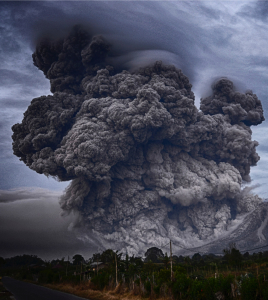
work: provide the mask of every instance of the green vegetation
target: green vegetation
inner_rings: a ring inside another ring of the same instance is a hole
[[[18,279],[34,281],[40,284],[67,284],[85,289],[107,292],[112,291],[114,299],[122,299],[123,293],[130,293],[134,297],[155,299],[159,298],[199,300],[204,299],[226,300],[231,299],[251,300],[255,299],[262,300],[268,299],[268,252],[261,252],[252,254],[246,253],[242,255],[232,244],[228,249],[224,249],[222,257],[211,254],[203,255],[196,253],[191,257],[173,256],[173,271],[171,275],[170,258],[159,249],[155,247],[148,249],[145,254],[145,259],[139,257],[123,255],[110,249],[100,253],[95,254],[88,261],[78,254],[74,256],[72,262],[61,259],[45,262],[35,256],[19,256],[3,260],[0,269],[0,276],[8,275]]]
[[[0,300],[8,300],[12,299],[9,297],[13,295],[12,294],[4,288],[3,284],[2,283],[1,281],[0,284]]]

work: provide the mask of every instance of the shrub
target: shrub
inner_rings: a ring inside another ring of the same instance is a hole
[[[97,288],[101,290],[105,288],[104,287],[109,285],[109,274],[105,272],[99,272],[99,274],[97,275],[92,278],[91,277],[91,282],[96,285]]]
[[[189,288],[190,287],[191,279],[187,278],[188,277],[184,274],[179,273],[175,273],[175,280],[172,286],[172,291],[175,298],[178,298],[181,294],[182,296],[186,295]]]
[[[190,291],[189,293],[190,299],[195,300],[203,299],[205,297],[204,293],[203,282],[201,281],[196,280],[192,280],[191,285]]]
[[[57,281],[56,275],[57,277],[57,274],[53,274],[55,273],[50,269],[45,269],[47,270],[42,270],[39,274],[39,281],[42,283],[53,283],[55,278]]]
[[[218,278],[209,278],[201,280],[191,280],[191,285],[189,290],[190,300],[199,299],[213,300],[217,298],[216,297],[215,294],[219,292],[223,294],[226,300],[227,299],[231,299],[231,283],[233,282],[234,278],[233,276],[229,276],[225,277],[221,276]]]
[[[268,299],[268,285],[264,285],[261,292],[262,294],[263,299]]]
[[[170,282],[171,277],[171,273],[170,270],[161,269],[159,273],[156,280],[158,285],[163,285],[161,284],[166,283]]]
[[[169,286],[170,286],[171,280],[171,274],[170,270],[165,269],[161,269],[157,275],[156,273],[155,280],[155,285],[153,289],[155,294],[159,296],[161,291],[164,295],[168,292],[167,291]]]
[[[174,267],[174,273],[176,274],[183,273],[181,274],[186,274],[187,273],[186,268],[180,265],[178,265]]]
[[[241,285],[241,299],[244,300],[250,300],[257,299],[258,286],[258,282],[256,278],[253,277],[243,278]]]
[[[205,298],[204,299],[210,300],[214,300],[215,298],[215,293],[219,291],[220,289],[220,279],[218,278],[209,278],[203,282],[203,293]]]
[[[148,295],[149,294],[151,293],[151,285],[150,281],[146,281],[144,284],[145,289]]]
[[[220,284],[219,291],[222,292],[225,298],[226,299],[230,299],[231,297],[232,292],[231,288],[231,284],[234,280],[234,276],[232,275],[228,275],[227,277],[223,277],[222,274],[219,278]]]

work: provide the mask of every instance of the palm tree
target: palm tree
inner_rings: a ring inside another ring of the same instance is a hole
[[[118,250],[114,252],[112,249],[107,249],[109,250],[105,250],[101,255],[101,258],[102,262],[107,264],[109,271],[110,269],[111,274],[115,273],[115,275],[116,287],[118,284],[118,267],[120,267],[122,263],[121,257],[122,255],[122,253],[118,253]]]

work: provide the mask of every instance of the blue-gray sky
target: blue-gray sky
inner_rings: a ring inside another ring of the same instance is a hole
[[[103,34],[112,45],[113,63],[119,63],[128,69],[133,69],[156,60],[161,60],[182,69],[183,73],[187,75],[193,85],[197,108],[201,98],[210,94],[210,86],[215,79],[224,76],[233,80],[237,89],[243,91],[250,88],[262,102],[266,119],[268,119],[268,103],[267,99],[268,65],[268,1],[262,1],[123,1],[72,1],[61,2],[54,1],[12,2],[0,2],[0,87],[1,118],[0,125],[0,221],[1,225],[0,234],[1,241],[0,256],[9,256],[25,252],[37,254],[47,258],[71,255],[78,251],[86,256],[92,251],[79,240],[75,236],[68,228],[74,217],[61,218],[57,199],[68,183],[61,183],[30,170],[14,155],[12,149],[11,126],[21,121],[24,113],[33,98],[50,94],[49,82],[42,73],[33,65],[31,56],[34,51],[36,42],[41,36],[62,36],[74,25],[79,23],[95,34]],[[253,138],[259,142],[258,152],[261,158],[257,166],[251,169],[252,184],[260,184],[255,190],[261,197],[268,198],[267,180],[268,176],[268,162],[267,149],[268,143],[267,120],[261,125],[253,129]]]

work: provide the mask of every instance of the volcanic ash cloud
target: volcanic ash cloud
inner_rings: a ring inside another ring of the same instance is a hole
[[[231,221],[239,214],[251,211],[262,201],[259,197],[241,191],[242,180],[249,181],[250,166],[255,166],[260,157],[256,152],[257,142],[251,140],[251,125],[259,125],[264,119],[261,101],[249,90],[245,94],[235,91],[232,81],[223,78],[214,84],[211,96],[201,100],[201,112],[195,107],[193,94],[188,78],[173,66],[165,66],[160,61],[131,73],[126,70],[120,71],[106,63],[111,46],[100,36],[91,37],[79,27],[75,27],[68,37],[59,41],[43,40],[39,43],[33,56],[34,63],[51,82],[51,90],[54,94],[33,99],[25,114],[22,123],[13,125],[13,152],[31,169],[62,181],[72,180],[60,201],[63,210],[79,212],[84,227],[89,237],[93,235],[102,246],[115,245],[137,254],[152,245],[160,245],[170,238],[179,242],[185,240],[199,241],[211,239],[226,231]]]

